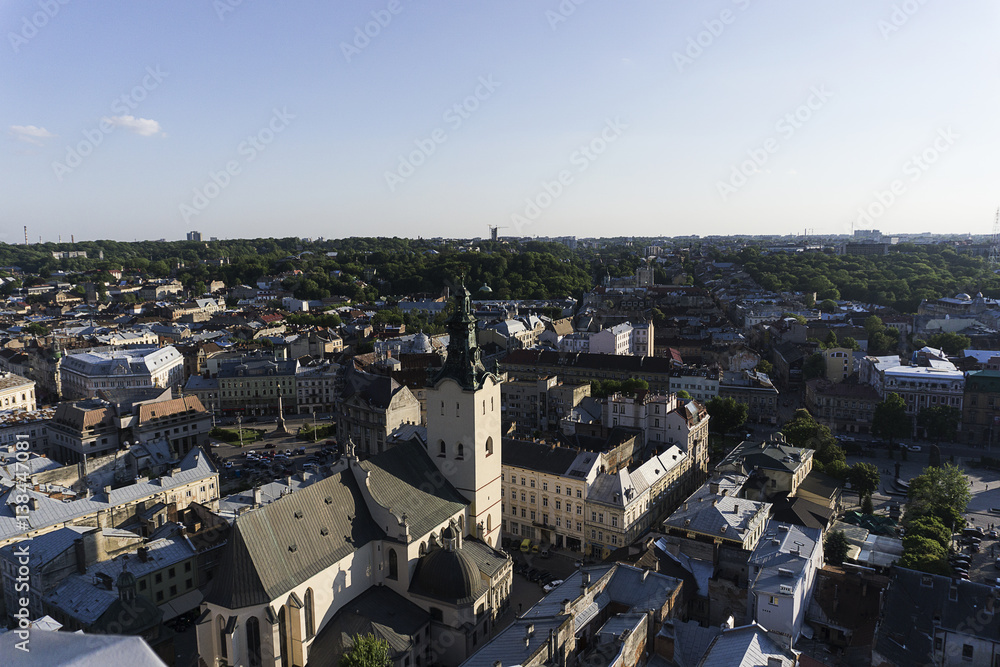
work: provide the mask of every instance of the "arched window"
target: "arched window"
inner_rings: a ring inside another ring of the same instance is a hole
[[[457,457],[455,458],[462,459],[464,456],[464,445],[461,443],[459,443],[457,449]]]
[[[491,532],[492,530],[492,517],[488,513],[487,518],[487,533]]]
[[[220,655],[224,660],[228,658],[228,649],[225,628],[226,630],[226,623],[225,619],[221,614],[217,618],[218,634],[219,632],[220,650],[219,648]]]
[[[456,402],[456,417],[460,416],[460,403]]]
[[[486,452],[486,456],[489,456],[493,454],[493,441],[491,436],[487,438],[485,446]]]
[[[442,439],[439,444],[439,455],[441,456],[445,456],[446,454],[446,447],[445,443]]]
[[[393,580],[398,580],[398,558],[395,550],[391,548],[389,550],[389,573],[388,577]]]
[[[288,636],[287,617],[285,606],[283,605],[279,608],[278,617],[279,644],[281,667],[289,667],[287,640]]]
[[[306,640],[311,639],[315,634],[314,611],[314,600],[313,591],[310,587],[305,593],[304,606],[305,620]]]
[[[486,413],[486,403],[485,398],[483,401],[483,405],[482,409],[483,411],[483,415],[487,414]]]
[[[426,553],[427,549],[426,548],[426,543],[422,542],[419,546],[418,551],[418,555],[419,557],[423,557]]]
[[[261,667],[262,663],[260,649],[260,638],[259,621],[256,616],[251,616],[246,623],[246,641],[249,667]]]

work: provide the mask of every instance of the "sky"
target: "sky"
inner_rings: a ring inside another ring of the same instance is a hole
[[[17,0],[0,3],[0,129],[0,242],[23,243],[27,225],[29,241],[180,239],[191,229],[210,237],[486,237],[492,224],[503,236],[664,236],[728,234],[850,233],[854,228],[886,231],[991,234],[998,197],[1000,5],[993,0],[846,0],[822,2],[742,0],[514,0],[446,3],[427,0],[354,0],[347,2]]]

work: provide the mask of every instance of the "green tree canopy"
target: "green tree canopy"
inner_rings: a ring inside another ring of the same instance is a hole
[[[909,536],[919,536],[931,539],[938,543],[942,548],[947,549],[950,545],[952,533],[949,528],[942,523],[936,516],[928,515],[917,518],[907,524],[906,534]]]
[[[942,440],[953,440],[962,417],[960,409],[951,406],[939,405],[922,409],[917,417],[917,423],[919,427],[926,429],[928,436],[938,443]]]
[[[847,557],[850,545],[843,531],[829,531],[824,538],[824,556],[827,563],[836,566],[840,566]]]
[[[817,352],[811,355],[804,361],[802,366],[803,378],[807,380],[815,378],[824,377],[826,370],[826,361],[821,353]]]
[[[903,540],[904,553],[898,562],[900,567],[916,570],[933,574],[950,575],[951,572],[947,562],[947,552],[936,540],[918,535],[907,535]]]
[[[865,462],[858,462],[852,466],[849,477],[852,487],[859,495],[862,498],[871,496],[878,488],[880,481],[880,474],[878,469],[875,465]]]
[[[677,399],[684,400],[688,401],[692,399],[691,395],[688,391],[684,390],[680,390],[676,393]]]
[[[748,414],[748,405],[737,401],[731,397],[721,397],[717,396],[706,403],[706,408],[710,416],[710,428],[719,433],[728,433],[741,427],[746,421]]]
[[[971,496],[968,482],[960,468],[950,463],[940,467],[927,467],[921,475],[911,479],[904,522],[907,526],[918,518],[928,516],[936,517],[943,525],[959,529],[964,526],[964,514]]]
[[[389,653],[390,647],[386,641],[376,637],[372,634],[365,635],[354,635],[353,640],[353,647],[341,657],[338,663],[338,667],[392,667]]]
[[[846,457],[844,451],[836,444],[836,440],[827,426],[818,423],[806,409],[800,408],[794,413],[793,417],[782,426],[781,430],[789,444],[798,447],[816,450],[813,457],[815,467],[821,471],[825,471],[825,466],[835,461],[845,461]]]
[[[899,438],[910,435],[912,431],[912,419],[906,413],[905,402],[899,394],[892,392],[881,402],[877,404],[873,416],[871,432],[877,437],[882,438],[892,444]]]
[[[927,342],[929,346],[940,349],[950,356],[957,356],[972,345],[970,337],[965,335],[951,332],[945,332],[932,335],[928,338]]]

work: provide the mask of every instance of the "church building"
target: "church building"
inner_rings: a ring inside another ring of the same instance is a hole
[[[333,666],[350,647],[354,636],[372,633],[388,642],[394,666],[459,665],[494,635],[497,618],[510,612],[511,558],[498,548],[501,520],[501,422],[500,377],[482,364],[469,291],[460,286],[448,326],[450,337],[446,362],[427,388],[427,440],[405,441],[362,461],[351,440],[343,443],[345,458],[328,478],[237,517],[218,574],[202,608],[197,627],[198,655],[209,666],[278,667]]]

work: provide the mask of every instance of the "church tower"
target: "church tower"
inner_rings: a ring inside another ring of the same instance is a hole
[[[463,285],[458,285],[454,303],[455,309],[447,324],[450,337],[445,364],[429,384],[426,396],[428,453],[441,472],[470,502],[466,532],[498,548],[501,530],[501,382],[498,373],[487,371],[483,364],[477,340],[476,321],[472,311],[471,295]]]

